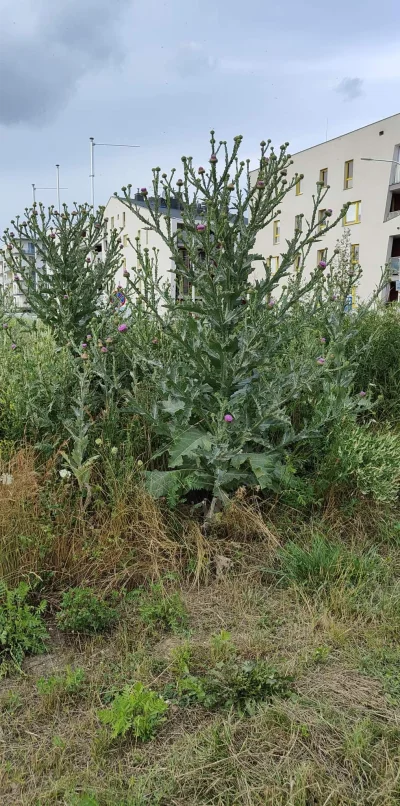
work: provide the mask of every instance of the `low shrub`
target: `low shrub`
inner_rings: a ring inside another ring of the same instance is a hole
[[[85,672],[80,668],[73,669],[68,666],[64,674],[52,675],[48,677],[42,677],[37,680],[37,687],[38,693],[51,703],[59,699],[81,693],[85,680]]]
[[[88,634],[93,634],[104,631],[112,627],[116,621],[118,616],[117,611],[101,598],[99,598],[93,590],[88,588],[74,588],[64,593],[62,599],[60,610],[57,614],[56,619],[58,625],[61,630],[68,632],[74,632]]]
[[[152,585],[147,596],[143,598],[139,606],[139,611],[142,621],[147,625],[160,627],[171,631],[178,634],[187,628],[188,620],[188,614],[184,603],[178,592],[168,593],[159,582]]]
[[[124,736],[129,732],[138,740],[146,741],[150,739],[165,720],[164,714],[168,709],[168,705],[163,698],[153,691],[144,686],[140,681],[131,686],[126,686],[123,691],[115,696],[109,708],[99,712],[99,718],[102,723],[111,727],[112,731],[112,738]]]
[[[7,670],[7,662],[11,661],[19,667],[26,654],[38,654],[46,651],[46,641],[48,634],[42,616],[46,608],[46,602],[42,601],[38,606],[30,605],[28,599],[31,592],[30,586],[22,581],[16,589],[9,589],[4,583],[0,582],[0,670]]]

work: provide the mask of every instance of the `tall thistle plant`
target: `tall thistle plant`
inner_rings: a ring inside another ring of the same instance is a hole
[[[275,272],[267,256],[255,252],[257,235],[280,214],[279,205],[302,177],[286,178],[292,162],[285,143],[277,153],[263,140],[255,183],[251,181],[249,162],[238,159],[242,137],[235,137],[232,151],[223,140],[218,144],[211,132],[209,168],[195,168],[191,157],[182,157],[182,176],[176,180],[174,169],[169,176],[155,167],[151,192],[144,188],[141,192],[147,206],[146,213],[136,204],[129,186],[122,189],[124,203],[167,244],[178,275],[192,292],[179,304],[154,279],[154,262],[148,252],[137,247],[138,269],[127,280],[128,288],[139,295],[149,318],[159,320],[160,331],[174,346],[169,361],[153,359],[154,376],[158,384],[158,400],[151,412],[138,407],[132,394],[131,407],[149,420],[164,444],[158,455],[164,458],[164,469],[152,469],[147,477],[150,490],[157,496],[167,495],[171,501],[195,487],[212,492],[212,509],[217,499],[223,499],[228,491],[244,484],[270,488],[277,486],[286,468],[289,452],[296,442],[307,438],[307,425],[296,426],[288,411],[291,401],[311,385],[317,374],[325,369],[317,351],[313,362],[305,368],[296,370],[281,362],[283,346],[279,338],[279,327],[289,309],[323,282],[327,267],[323,261],[306,277],[302,271],[291,281],[297,256],[303,264],[313,244],[343,217],[346,207],[335,217],[327,209],[322,229],[317,214],[327,191],[318,182],[311,217],[288,243]],[[185,230],[173,231],[171,211],[178,201]],[[161,297],[164,311],[153,301]]]
[[[6,229],[3,240],[5,247],[2,251],[7,264],[14,274],[14,280],[36,316],[51,328],[57,340],[62,344],[68,339],[78,341],[86,335],[88,324],[101,306],[104,293],[122,262],[120,237],[115,229],[107,237],[107,223],[104,218],[104,207],[100,207],[94,214],[89,205],[76,206],[71,212],[64,204],[61,213],[52,206],[47,209],[41,204],[32,207],[25,210],[25,220],[18,217],[12,221],[12,230]],[[105,254],[97,251],[106,238],[108,242]],[[32,254],[25,248],[28,241],[34,245]]]

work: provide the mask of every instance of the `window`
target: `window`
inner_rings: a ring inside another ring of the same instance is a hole
[[[123,212],[122,217],[122,226],[125,227],[126,223],[126,214],[127,213]]]
[[[129,235],[127,234],[125,234],[123,238],[123,246],[125,247],[129,246]]]
[[[327,261],[327,248],[322,249],[318,250],[317,255],[317,263],[324,262],[326,263]]]
[[[294,268],[296,273],[298,273],[300,271],[301,265],[301,258],[300,254],[299,254],[295,256],[294,263]]]
[[[273,223],[273,243],[275,244],[279,244],[280,240],[280,220],[275,220]]]
[[[296,183],[296,195],[301,195],[303,191],[303,179],[301,178],[300,177]]]
[[[114,218],[112,215],[110,222],[111,229],[112,231],[115,227]]]
[[[360,223],[361,219],[361,201],[357,201],[352,203],[351,203],[345,215],[343,222],[344,226],[346,226]]]
[[[350,259],[352,264],[354,265],[359,263],[359,244],[351,244],[350,249]]]
[[[34,245],[32,242],[28,241],[26,244],[26,250],[25,250],[28,255],[33,255],[35,254],[35,250]]]
[[[272,272],[274,273],[279,270],[280,257],[278,256],[274,257],[271,257],[271,262],[270,264]]]
[[[303,215],[301,214],[295,216],[295,230],[302,231],[302,225]]]
[[[326,225],[326,210],[321,208],[318,212],[318,216],[319,228],[320,231],[324,229]]]
[[[347,189],[352,188],[353,184],[353,160],[349,160],[345,162],[344,179],[344,189]]]
[[[319,181],[322,182],[323,186],[326,187],[327,187],[328,181],[328,169],[326,168],[322,169],[320,171]]]

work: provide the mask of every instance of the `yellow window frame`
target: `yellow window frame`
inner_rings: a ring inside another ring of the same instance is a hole
[[[324,168],[320,170],[319,179],[319,181],[322,182],[324,187],[327,187],[328,183],[328,168]]]
[[[294,263],[294,268],[296,273],[298,273],[300,271],[301,265],[301,258],[300,254],[298,254],[295,256]]]
[[[350,257],[351,263],[356,266],[359,262],[359,244],[351,244],[350,247]]]
[[[319,249],[317,253],[317,263],[318,263],[322,262],[320,261],[327,262],[327,248],[321,248],[323,249]]]
[[[123,246],[126,247],[129,245],[129,235],[127,234],[126,233],[123,237]]]
[[[344,169],[344,189],[349,189],[353,187],[354,164],[354,159],[345,161]],[[351,168],[351,176],[350,173],[350,166]]]
[[[324,209],[320,209],[318,212],[318,219],[319,229],[320,231],[324,229],[326,225],[325,215],[326,211],[325,207]]]
[[[278,271],[280,262],[280,257],[278,256],[272,256],[271,259],[271,268],[274,273],[277,271]]]
[[[110,220],[110,226],[112,231],[115,227],[114,224],[115,226],[115,220],[113,215]]]
[[[302,185],[303,179],[301,179],[299,178],[296,183],[296,196],[302,195]]]
[[[302,226],[303,216],[300,214],[299,214],[295,216],[295,230],[302,232]]]
[[[343,225],[346,226],[351,226],[355,224],[359,224],[361,221],[361,200],[357,200],[359,201],[352,202],[350,206],[351,208],[354,204],[355,206],[355,217],[353,221],[348,221],[347,219],[348,209],[346,212],[345,216],[343,220]]]
[[[273,244],[279,244],[280,242],[280,220],[276,218],[273,222]]]

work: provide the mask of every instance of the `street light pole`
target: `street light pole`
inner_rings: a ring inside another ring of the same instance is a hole
[[[107,147],[130,148],[137,148],[141,146],[136,145],[126,144],[104,143],[95,143],[94,137],[90,137],[90,169],[91,191],[91,206],[94,213],[94,181],[95,177],[94,164],[94,147],[97,146]]]
[[[66,187],[60,187],[58,183],[56,187],[37,187],[33,182],[32,184],[33,203],[37,202],[36,201],[36,191],[39,190],[55,190],[57,191],[58,199],[58,203],[59,201],[59,191],[62,189],[69,189]],[[60,166],[55,166],[58,167]]]
[[[57,199],[57,208],[58,212],[61,212],[60,191],[60,181],[59,168],[60,168],[59,164],[56,164],[56,179]]]

